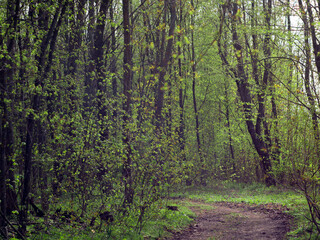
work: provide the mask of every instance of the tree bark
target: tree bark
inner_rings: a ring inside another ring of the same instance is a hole
[[[21,210],[19,216],[19,222],[20,226],[19,230],[24,236],[26,232],[26,223],[28,216],[28,211],[29,197],[31,186],[31,172],[33,161],[32,162],[33,154],[33,148],[35,143],[35,127],[37,123],[35,119],[34,113],[38,113],[40,105],[41,97],[39,93],[36,90],[31,97],[31,103],[33,112],[28,114],[27,119],[27,126],[26,139],[25,154],[24,159],[25,161],[24,172],[23,189],[21,201]],[[53,54],[55,47],[56,40],[60,26],[66,10],[67,4],[67,0],[63,5],[59,6],[56,10],[55,14],[50,27],[47,33],[44,37],[41,42],[40,52],[36,59],[38,68],[38,76],[35,82],[35,89],[39,88],[43,89],[44,85],[43,79],[47,77],[48,72],[50,71],[51,65],[53,58]],[[50,45],[49,51],[48,53],[48,48]],[[48,54],[48,57],[45,55]]]
[[[102,123],[100,127],[102,131],[101,136],[101,140],[105,140],[108,139],[109,133],[107,125],[104,120],[106,116],[107,112],[105,103],[106,99],[106,83],[104,83],[105,78],[104,59],[105,52],[104,45],[104,34],[108,8],[110,7],[111,0],[102,0],[99,13],[97,17],[97,23],[94,36],[94,52],[93,59],[95,63],[95,72],[97,76],[97,93],[98,118]]]
[[[0,146],[0,202],[1,200],[0,210],[4,216],[0,218],[0,233],[6,240],[8,236],[6,220],[4,219],[7,215],[7,195],[6,190],[7,186],[6,182],[7,178],[7,165],[6,160],[7,162],[6,153],[6,144],[7,146],[6,130],[8,122],[7,121],[7,109],[5,101],[5,92],[7,91],[6,82],[7,80],[5,75],[3,71],[1,71],[0,74],[1,74],[0,81],[1,92],[0,99],[0,111],[1,115],[0,124],[0,137],[1,141]]]
[[[13,143],[14,143],[10,112],[10,100],[13,101],[12,91],[14,71],[15,39],[15,35],[17,31],[17,25],[19,20],[20,0],[8,1],[7,6],[7,21],[8,26],[6,35],[1,35],[0,40],[1,51],[3,50],[3,46],[6,46],[7,53],[4,53],[5,57],[1,59],[0,79],[0,138],[0,199],[0,209],[1,213],[0,220],[0,236],[1,234],[5,240],[8,236],[6,217],[11,214],[11,212],[17,201],[16,195],[10,187],[12,180],[10,174],[14,173],[10,168],[12,165],[11,159],[13,152]],[[1,36],[8,36],[4,38]]]
[[[304,39],[306,58],[305,68],[304,83],[310,108],[310,113],[311,115],[314,134],[316,148],[316,152],[318,160],[318,164],[320,167],[320,161],[319,157],[320,155],[319,151],[320,135],[318,123],[318,117],[316,111],[316,105],[314,97],[312,93],[310,80],[311,62],[311,48],[309,42],[310,35],[309,30],[311,31],[311,37],[313,44],[314,56],[315,58],[317,71],[320,79],[320,50],[315,34],[315,30],[313,22],[313,18],[312,11],[310,5],[309,0],[307,0],[307,7],[309,18],[310,24],[308,21],[306,12],[302,11],[302,18],[304,25]],[[301,9],[305,9],[303,5],[302,0],[298,0],[300,10]]]
[[[123,24],[124,44],[123,67],[124,70],[123,75],[123,93],[125,97],[123,108],[124,112],[123,119],[123,128],[124,133],[123,140],[125,147],[125,156],[123,167],[123,176],[125,188],[124,192],[123,211],[126,212],[128,207],[133,203],[134,191],[133,187],[132,172],[132,153],[130,139],[130,130],[127,126],[130,120],[131,110],[131,95],[132,73],[132,60],[131,37],[130,10],[130,0],[123,0]]]
[[[195,129],[197,144],[197,148],[200,160],[201,169],[200,172],[200,178],[201,184],[205,186],[206,184],[204,174],[205,169],[203,156],[200,137],[200,129],[199,116],[197,104],[196,93],[196,65],[194,39],[194,31],[192,28],[191,33],[191,53],[192,73],[192,90],[193,104],[193,108],[195,116]],[[191,24],[193,27],[195,23],[194,16],[193,14],[191,17]],[[194,10],[194,2],[195,1],[191,0],[191,6]]]
[[[222,5],[221,24],[223,24],[226,10],[229,9],[231,16],[231,26],[232,42],[234,49],[234,54],[237,62],[236,67],[231,67],[226,57],[221,50],[221,35],[218,40],[219,54],[223,63],[231,72],[232,76],[236,78],[236,82],[238,91],[243,107],[246,125],[254,146],[260,158],[260,164],[264,175],[266,186],[275,185],[275,181],[270,173],[272,169],[271,161],[271,157],[268,151],[268,142],[264,140],[263,134],[269,133],[267,131],[263,132],[261,127],[267,128],[266,124],[261,125],[265,115],[265,107],[262,99],[262,95],[258,96],[259,107],[258,108],[258,115],[255,125],[253,121],[254,117],[253,110],[253,101],[248,80],[248,76],[244,66],[244,61],[243,57],[244,51],[239,38],[237,30],[237,21],[240,21],[238,14],[238,5],[235,1],[227,5]],[[269,73],[265,71],[263,82],[266,83]],[[222,25],[220,25],[220,36],[222,32]]]
[[[94,77],[95,66],[94,65],[94,60],[93,60],[95,52],[94,47],[94,36],[95,28],[94,30],[95,22],[95,17],[96,19],[94,8],[95,10],[95,0],[89,0],[88,20],[89,22],[87,32],[88,30],[88,43],[87,41],[88,47],[88,60],[86,68],[85,79],[85,91],[84,104],[85,114],[88,118],[89,117],[92,110],[94,104],[93,101],[96,95],[96,91],[97,87],[96,79]]]
[[[228,92],[228,88],[227,84],[225,84],[225,88],[226,108],[226,115],[227,123],[226,125],[228,129],[228,143],[231,156],[232,173],[235,174],[236,172],[235,160],[234,149],[233,143],[231,130],[230,115],[229,96]]]
[[[163,121],[162,116],[162,112],[164,99],[164,95],[165,89],[164,91],[165,78],[164,80],[167,70],[168,64],[172,55],[173,42],[174,38],[174,34],[176,19],[176,4],[175,0],[170,0],[168,4],[168,6],[170,9],[171,18],[169,31],[168,34],[168,39],[166,48],[165,53],[162,60],[161,61],[160,65],[159,80],[157,92],[157,96],[155,105],[156,107],[155,115],[156,119],[156,125],[158,132],[161,132],[162,123]],[[164,38],[162,42],[163,44],[164,42]]]
[[[184,101],[183,88],[183,84],[182,79],[183,81],[182,66],[182,61],[180,57],[179,57],[178,62],[179,90],[179,104],[180,110],[179,129],[179,139],[180,149],[183,155],[183,161],[186,161],[185,146],[185,133],[184,114]],[[179,23],[181,28],[182,24],[183,16],[182,1],[179,1],[180,5]],[[182,46],[178,45],[178,56],[182,55],[181,47]],[[181,34],[179,34],[178,37],[178,41],[181,42]]]

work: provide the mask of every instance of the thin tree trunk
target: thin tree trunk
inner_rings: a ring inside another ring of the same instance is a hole
[[[199,131],[200,127],[199,120],[199,116],[197,104],[196,93],[196,72],[195,57],[194,42],[193,33],[191,34],[192,50],[192,90],[193,102],[193,106],[195,117],[195,130],[196,134],[197,146],[198,152],[200,159],[201,163],[203,161],[202,154],[201,144]]]
[[[292,91],[293,68],[291,64],[288,68],[289,75],[288,80],[288,89],[289,89],[287,97],[287,116],[286,114],[287,122],[288,126],[290,126],[292,112],[291,111],[291,104],[292,106],[290,99],[292,95],[291,93]],[[292,56],[293,54],[292,34],[291,15],[291,0],[287,0],[287,8],[288,10],[287,17],[288,27],[287,25],[288,35],[289,51],[289,55]],[[286,142],[287,146],[290,146],[293,141],[293,136],[291,127],[287,127],[287,132],[286,136],[287,136]],[[294,173],[296,169],[295,164],[295,160],[294,162],[292,158],[292,166]]]
[[[204,177],[204,170],[205,166],[202,165],[204,165],[201,145],[200,134],[199,132],[200,130],[199,116],[197,104],[196,93],[196,67],[195,56],[194,35],[194,31],[192,28],[191,33],[191,47],[192,55],[191,53],[192,69],[192,90],[193,102],[193,106],[195,117],[195,128],[197,144],[197,148],[200,160],[201,166],[201,177],[200,175],[202,185],[206,185]],[[195,23],[194,16],[193,14],[191,17],[191,24],[193,27]],[[194,10],[194,2],[195,1],[191,0],[191,6]]]
[[[273,138],[274,138],[274,144],[272,144],[271,136],[268,123],[265,119],[265,115],[263,122],[265,130],[264,132],[267,143],[268,148],[267,149],[270,154],[271,159],[279,164],[280,150],[280,144],[278,136],[278,127],[277,116],[278,118],[277,108],[274,95],[274,80],[271,73],[272,65],[270,59],[271,53],[271,49],[270,45],[271,37],[270,33],[271,29],[272,0],[268,0],[266,4],[264,1],[264,11],[266,15],[265,19],[267,28],[267,33],[264,40],[263,47],[265,59],[263,82],[263,88],[266,93],[268,92],[269,96],[271,96],[272,117],[276,126],[274,127],[275,131]]]
[[[227,121],[228,135],[228,143],[231,156],[232,166],[232,173],[235,174],[236,172],[235,160],[234,149],[233,145],[231,129],[230,118],[230,113],[229,98],[227,84],[225,84],[225,89],[226,107],[226,117]]]
[[[183,80],[182,67],[182,61],[180,57],[179,57],[178,62],[178,66],[179,86],[179,104],[180,110],[179,129],[179,137],[180,149],[182,153],[183,157],[183,161],[186,161],[185,146],[185,135],[184,130],[185,132],[184,115],[184,102],[183,89],[183,85],[182,78]],[[183,11],[182,6],[182,1],[180,1],[180,11],[179,22],[180,26],[182,26],[183,14],[182,16]],[[178,45],[178,56],[182,55],[181,47],[182,46]],[[178,37],[178,41],[181,42],[181,36],[179,33]]]
[[[117,68],[116,63],[117,58],[115,54],[116,48],[116,30],[113,24],[111,26],[111,47],[112,55],[110,67],[110,72],[115,75],[116,71]],[[112,92],[114,97],[118,96],[117,95],[117,87],[118,89],[117,83],[117,79],[114,75],[112,78]],[[112,5],[110,8],[110,19],[112,23],[114,20],[114,11]],[[115,110],[114,115],[116,118],[117,113]]]

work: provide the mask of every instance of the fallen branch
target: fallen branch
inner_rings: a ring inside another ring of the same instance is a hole
[[[2,212],[0,209],[0,214],[1,216],[10,227],[18,234],[21,239],[26,240],[26,239],[19,231],[19,230],[14,227]]]

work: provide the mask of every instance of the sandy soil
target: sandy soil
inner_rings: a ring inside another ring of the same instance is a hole
[[[222,202],[222,203],[205,204],[211,207],[211,209],[200,207],[190,207],[197,215],[196,222],[183,231],[175,234],[169,240],[201,240],[216,239],[231,240],[235,239],[240,240],[260,240],[271,239],[280,240],[285,239],[286,234],[290,229],[290,221],[291,217],[283,212],[287,208],[275,205],[261,205],[257,206]]]

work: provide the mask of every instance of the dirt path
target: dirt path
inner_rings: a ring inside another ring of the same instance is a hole
[[[280,240],[285,239],[286,234],[289,230],[289,222],[291,217],[284,213],[285,208],[276,205],[250,206],[245,204],[225,203],[218,203],[208,204],[202,203],[201,205],[190,207],[197,215],[196,222],[187,229],[179,233],[175,233],[171,240],[200,240],[217,239],[230,240],[234,239],[241,240],[256,240],[273,239]]]

